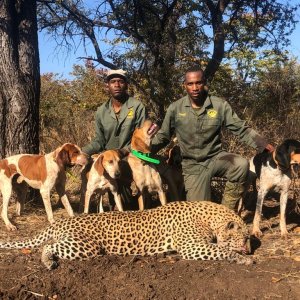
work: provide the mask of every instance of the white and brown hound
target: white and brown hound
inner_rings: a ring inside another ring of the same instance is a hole
[[[52,152],[44,155],[22,154],[11,156],[0,161],[0,188],[3,200],[3,206],[1,215],[5,223],[8,230],[16,230],[16,227],[8,220],[8,205],[13,189],[17,192],[17,205],[16,212],[19,216],[23,209],[26,195],[27,185],[35,189],[39,189],[44,203],[48,219],[50,223],[54,222],[50,199],[50,192],[54,185],[62,202],[69,215],[74,216],[73,211],[65,191],[65,186],[66,178],[65,171],[66,167],[71,167],[76,164],[83,166],[87,163],[87,158],[85,154],[81,152],[80,148],[76,145],[70,143],[66,143]]]
[[[94,161],[91,167],[89,172],[86,174],[87,178],[87,185],[85,195],[84,213],[88,213],[89,209],[90,199],[92,195],[95,190],[100,190],[100,195],[99,212],[103,212],[103,208],[102,201],[103,195],[106,191],[110,191],[113,194],[116,205],[119,211],[123,211],[123,206],[116,179],[120,177],[121,173],[119,164],[122,157],[122,153],[121,150],[108,150],[98,154],[92,156]]]
[[[150,120],[146,120],[140,128],[136,128],[133,134],[131,142],[131,152],[128,157],[128,162],[132,171],[133,179],[140,193],[138,200],[139,207],[140,211],[144,209],[144,200],[145,192],[148,190],[149,193],[157,192],[159,196],[159,199],[162,205],[165,205],[167,202],[165,194],[163,190],[163,186],[161,177],[159,173],[156,168],[154,163],[159,163],[156,159],[149,157],[150,153],[150,149],[151,141],[158,129]]]
[[[300,164],[300,142],[292,139],[287,139],[272,152],[265,152],[258,154],[251,159],[250,164],[250,176],[256,175],[260,182],[260,188],[258,192],[257,201],[252,234],[258,237],[262,234],[259,225],[261,220],[261,216],[263,201],[267,193],[272,189],[280,193],[280,224],[281,234],[284,238],[288,233],[286,226],[286,220],[285,215],[289,188],[291,183],[292,173],[293,172],[292,167],[295,164]]]

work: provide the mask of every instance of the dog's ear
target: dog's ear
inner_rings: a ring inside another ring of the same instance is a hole
[[[292,151],[293,151],[291,146],[286,142],[284,142],[276,148],[275,153],[275,159],[278,164],[280,169],[284,171],[288,170],[290,167],[291,155]]]
[[[116,149],[116,151],[118,154],[120,158],[121,159],[122,159],[127,156],[129,155],[130,151],[128,149],[124,148],[120,149]]]
[[[92,160],[95,161],[96,161],[97,157],[98,158],[100,154],[95,154],[91,155]]]
[[[170,148],[167,154],[167,164],[170,165],[175,165],[175,161],[176,149],[174,145],[172,148]]]
[[[149,151],[149,147],[145,142],[143,139],[138,136],[135,136],[133,140],[132,138],[131,146],[132,144],[132,149],[135,149],[142,152],[147,152]]]
[[[102,176],[104,174],[103,159],[103,154],[100,154],[96,160],[94,164],[94,166],[100,176]]]
[[[69,156],[69,152],[62,147],[60,151],[57,154],[55,158],[55,160],[59,167],[65,169],[65,167],[71,164],[71,160]]]

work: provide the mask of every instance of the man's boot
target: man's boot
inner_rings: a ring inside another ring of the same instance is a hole
[[[244,193],[245,189],[245,184],[239,183],[234,183],[227,181],[224,192],[222,202],[222,204],[231,209],[234,210],[237,204],[237,203],[241,198]]]

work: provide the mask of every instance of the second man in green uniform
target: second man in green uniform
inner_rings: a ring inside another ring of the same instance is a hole
[[[239,136],[242,141],[259,151],[263,151],[265,148],[272,151],[272,146],[259,134],[248,126],[237,115],[232,109],[228,102],[220,98],[208,95],[204,73],[198,66],[190,68],[186,73],[184,84],[187,95],[169,106],[161,128],[155,137],[152,144],[152,151],[155,153],[168,144],[173,135],[176,135],[181,150],[182,158],[182,166],[187,200],[211,200],[211,178],[215,176],[228,178],[227,179],[222,203],[228,207],[233,209],[244,191],[248,170],[248,161],[244,158],[237,154],[227,152],[222,149],[221,136],[221,130],[223,126],[230,130],[234,134]]]

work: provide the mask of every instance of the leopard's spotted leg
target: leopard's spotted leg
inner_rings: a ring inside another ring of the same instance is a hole
[[[196,241],[192,240],[189,238],[181,242],[183,242],[179,247],[178,253],[185,259],[194,260],[227,260],[230,262],[234,262],[240,264],[244,264],[248,265],[253,263],[252,259],[248,257],[242,255],[236,252],[232,251],[225,247],[219,246],[213,243],[209,243],[204,239]]]
[[[241,255],[234,251],[228,249],[227,247],[221,246],[216,243],[212,243],[213,235],[210,228],[202,224],[200,232],[198,225],[193,231],[191,228],[182,230],[177,233],[175,237],[175,246],[178,252],[184,259],[193,260],[226,260],[240,264],[245,264],[247,265],[252,264],[252,259],[248,257]]]
[[[93,240],[83,236],[75,234],[71,236],[66,236],[60,239],[52,244],[45,245],[43,248],[41,260],[48,269],[55,269],[58,265],[58,259],[63,259],[76,260],[74,259],[83,260],[87,259],[101,255],[101,249],[100,245],[96,244]]]

